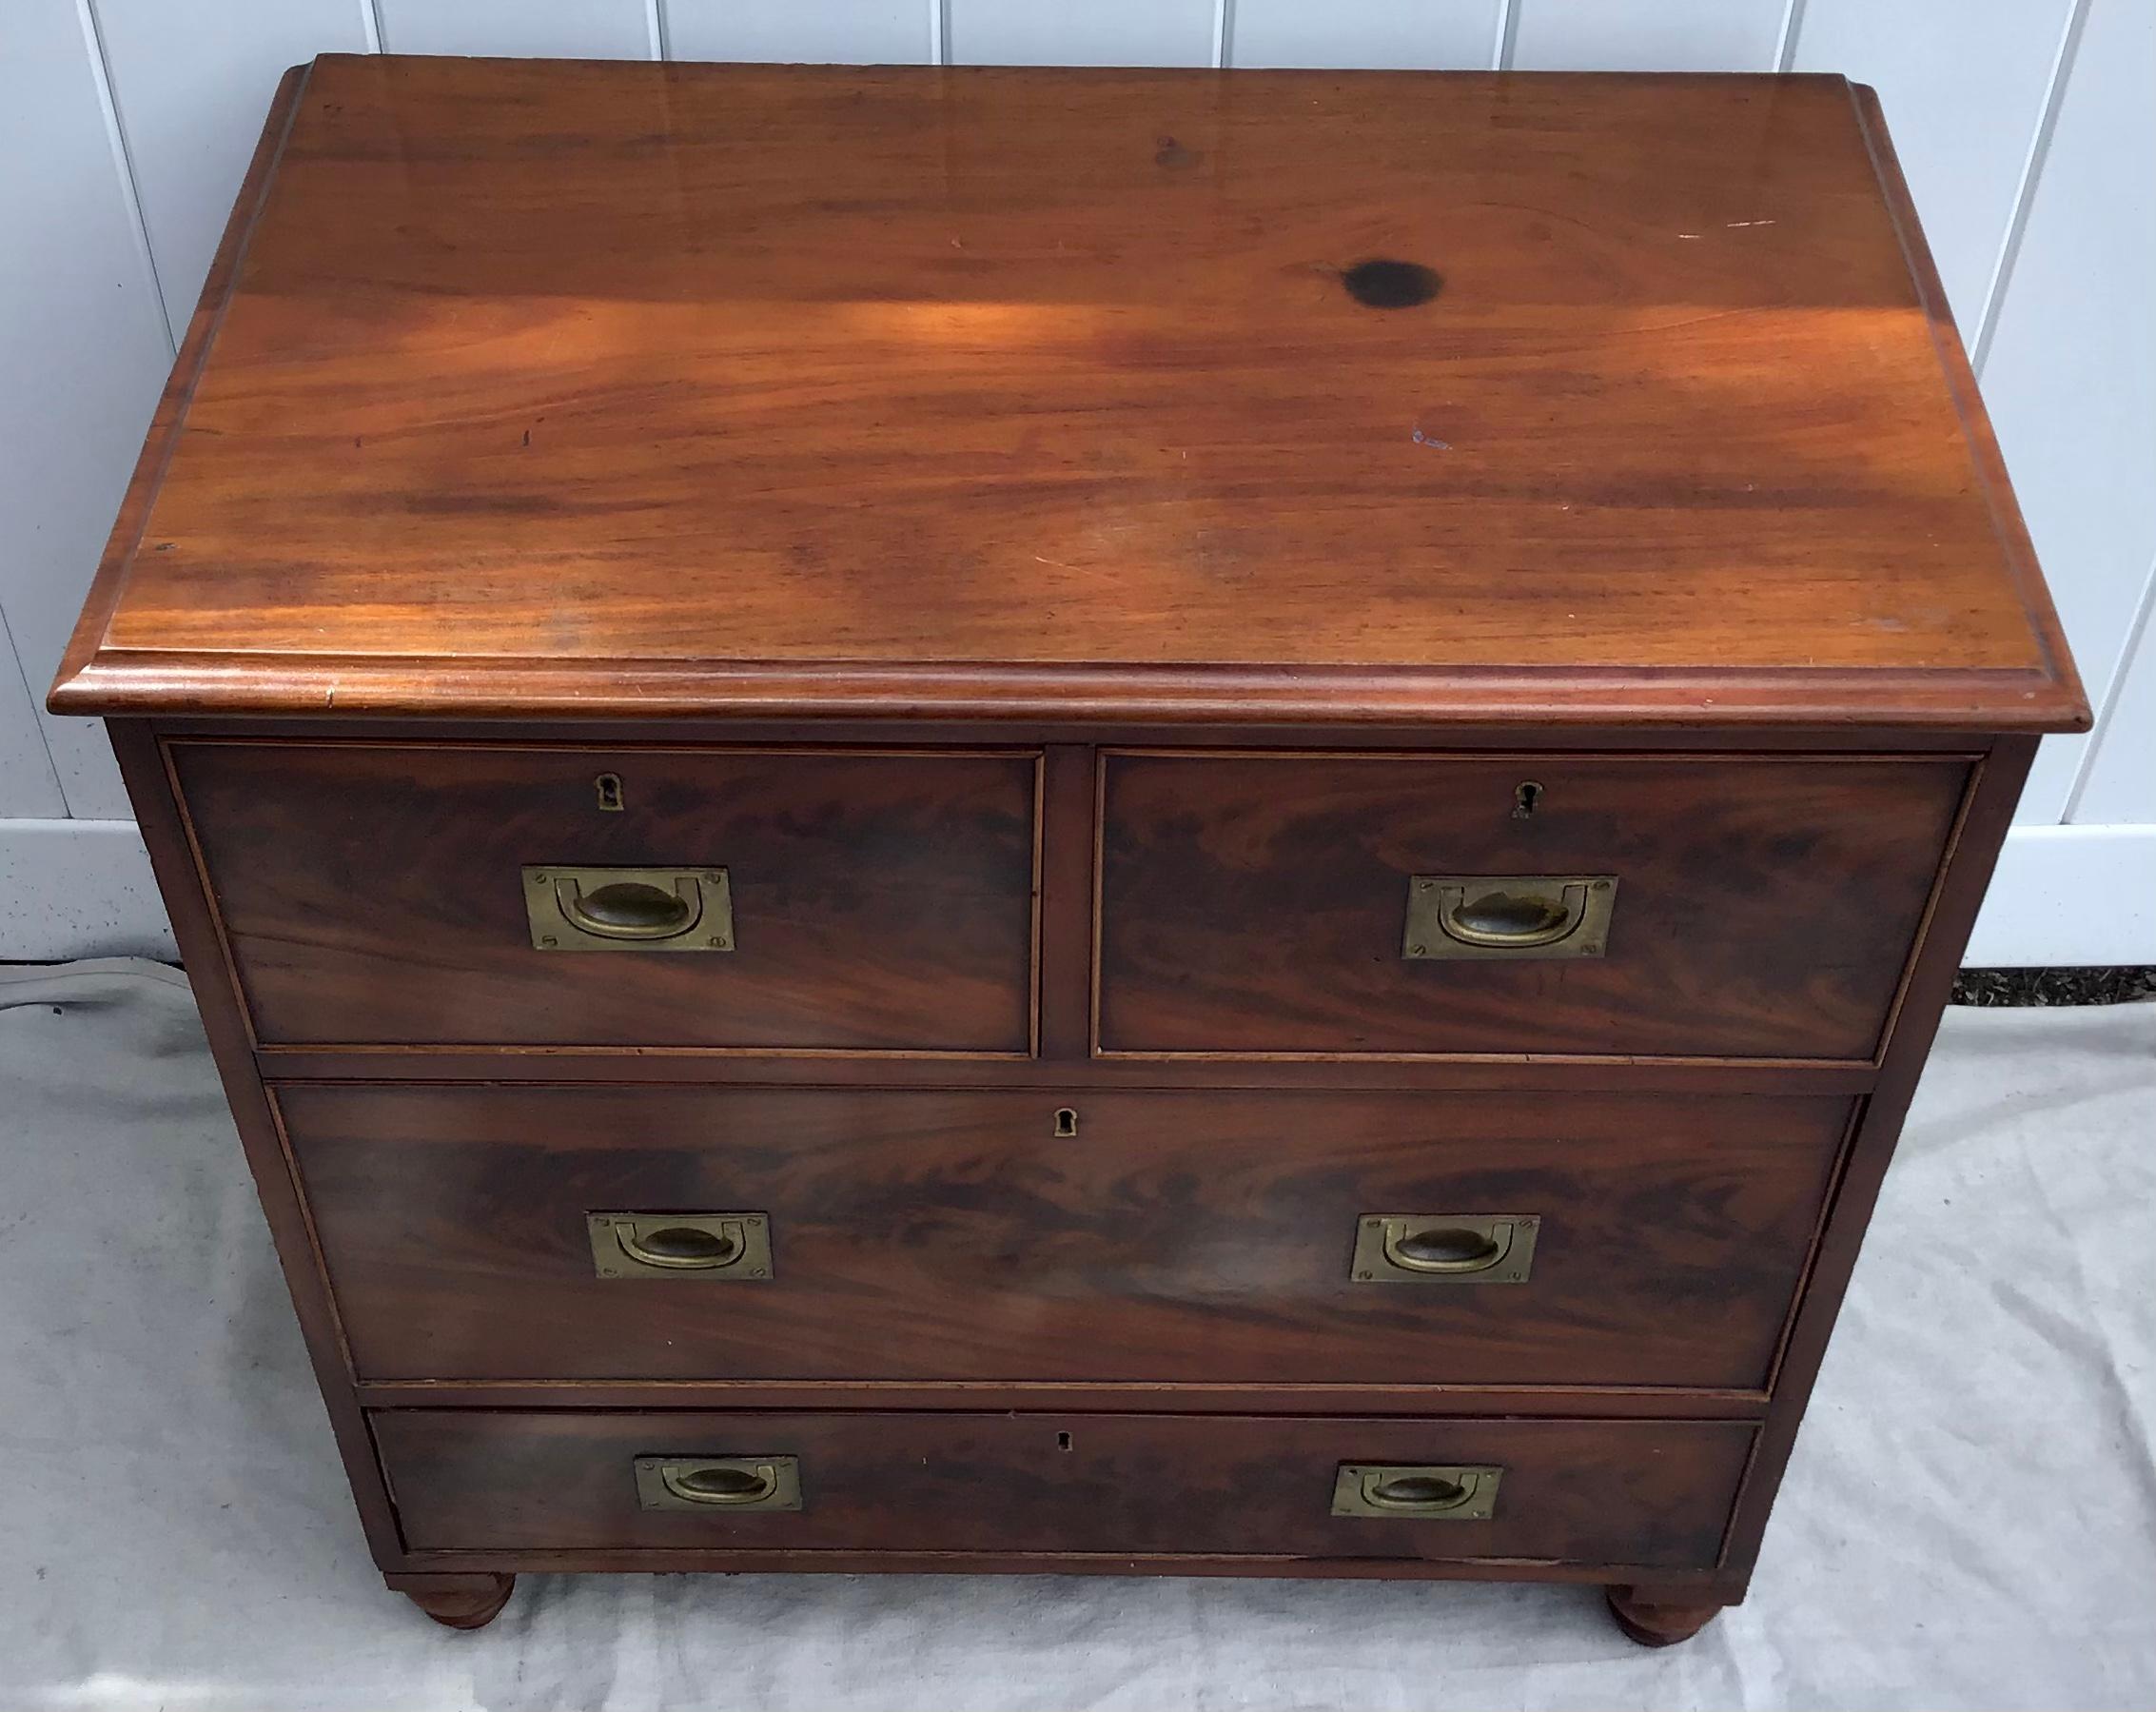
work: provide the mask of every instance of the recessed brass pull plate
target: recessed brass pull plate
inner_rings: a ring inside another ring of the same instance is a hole
[[[725,868],[670,869],[574,867],[541,864],[523,867],[521,875],[532,945],[541,951],[631,952],[732,952],[735,942],[729,875]]]
[[[1540,1219],[1535,1215],[1367,1213],[1359,1218],[1350,1278],[1357,1283],[1444,1285],[1524,1283],[1531,1271]]]
[[[762,1212],[657,1212],[600,1211],[586,1215],[596,1272],[600,1279],[657,1279],[751,1282],[768,1281],[773,1275],[769,1216]]]
[[[1343,1465],[1337,1470],[1330,1514],[1342,1517],[1466,1522],[1490,1520],[1494,1513],[1502,1468],[1491,1466]]]
[[[756,1455],[722,1456],[686,1454],[639,1456],[634,1460],[635,1480],[640,1507],[646,1510],[733,1512],[800,1511],[803,1507],[798,1459],[794,1456]]]
[[[1603,956],[1618,883],[1613,876],[1410,876],[1402,955],[1409,960],[1494,959],[1524,960]]]

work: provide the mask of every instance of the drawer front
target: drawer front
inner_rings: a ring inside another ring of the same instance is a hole
[[[1849,1117],[1839,1099],[1258,1092],[994,1092],[290,1085],[276,1090],[359,1375],[370,1379],[743,1379],[1764,1387]],[[600,1268],[611,1228],[595,1242],[593,1213],[676,1215],[675,1244],[745,1239],[768,1251],[769,1269]],[[1407,1254],[1417,1232],[1510,1222],[1520,1252],[1481,1272],[1419,1272],[1374,1259],[1387,1234],[1369,1219],[1402,1220],[1394,1247]]]
[[[476,1412],[415,1408],[370,1416],[407,1545],[414,1550],[862,1550],[1259,1554],[1469,1561],[1489,1559],[1702,1568],[1714,1565],[1754,1429],[1748,1424],[904,1413]],[[1487,1514],[1332,1514],[1343,1465],[1358,1469],[1499,1470]],[[645,1507],[636,1474],[637,1458],[665,1458],[692,1491],[696,1464],[724,1461],[781,1471],[798,1508]]]
[[[1028,1053],[1031,1041],[1036,757],[1021,754],[263,744],[215,741],[175,743],[171,755],[258,1034],[265,1043],[646,1045],[774,1050]],[[605,900],[603,870],[627,871],[662,906],[678,881],[701,916],[695,933],[660,940],[613,939],[577,930]]]
[[[1104,759],[1097,1039],[1103,1052],[1141,1053],[1557,1053],[1869,1060],[1877,1049],[1970,772],[1967,758],[1594,757],[1449,758],[1113,755]]]

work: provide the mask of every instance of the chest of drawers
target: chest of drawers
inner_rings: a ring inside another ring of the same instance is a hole
[[[1861,1233],[2038,733],[2082,727],[2087,713],[1870,93],[1834,79],[827,69],[323,58],[285,79],[51,701],[108,718],[379,1565],[441,1622],[485,1623],[521,1570],[1029,1570],[1523,1579],[1599,1583],[1636,1639],[1678,1640],[1742,1594]]]

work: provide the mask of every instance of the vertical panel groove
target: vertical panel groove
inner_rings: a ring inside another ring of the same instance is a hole
[[[365,51],[378,54],[383,51],[382,26],[379,7],[381,0],[358,0],[361,28]]]
[[[2151,613],[2156,610],[2156,561],[2152,561],[2121,651],[2118,666],[2104,688],[2087,739],[2082,745],[2075,771],[2060,815],[2061,824],[2073,823],[2106,741],[2113,728],[2114,717],[2125,687],[2136,669],[2156,670],[2156,656],[2145,662],[2139,659],[2150,634]]]
[[[951,0],[927,0],[931,33],[931,62],[946,66],[952,64],[951,33]]]
[[[1215,0],[1213,65],[1216,69],[1226,69],[1233,65],[1233,36],[1235,21],[1235,0]]]
[[[25,715],[30,740],[29,753],[34,767],[36,758],[43,758],[52,803],[71,817],[72,809],[43,723],[36,716],[39,698],[32,686],[9,625],[4,607],[0,607],[0,671],[10,665],[23,687]],[[43,805],[32,800],[27,813],[33,815]]]
[[[2018,257],[2037,186],[2042,174],[2087,14],[2089,0],[2072,0],[2047,86],[2046,97],[2017,185],[2011,212],[1989,280],[1970,351],[1972,371],[1981,380],[2015,262]]]
[[[1798,37],[1802,27],[1805,0],[1786,0],[1774,68],[1776,71],[1785,74],[1791,71],[1793,66]]]
[[[1498,72],[1512,69],[1517,42],[1519,0],[1499,0],[1496,17],[1492,54],[1492,69]]]
[[[651,58],[656,61],[665,61],[671,58],[666,0],[646,0],[646,18]]]
[[[137,252],[163,313],[167,345],[176,357],[177,350],[173,312],[160,277],[134,169],[132,152],[118,102],[94,0],[76,0],[78,14],[116,170],[129,215],[128,226]]]

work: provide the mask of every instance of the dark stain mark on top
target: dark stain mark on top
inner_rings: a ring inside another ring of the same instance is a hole
[[[1189,169],[1201,164],[1204,158],[1203,152],[1186,148],[1171,135],[1163,135],[1158,140],[1158,148],[1154,159],[1157,166],[1165,169]]]
[[[1365,306],[1385,309],[1409,307],[1427,303],[1439,294],[1442,284],[1440,274],[1421,265],[1392,259],[1378,258],[1360,262],[1343,272],[1342,281],[1352,297]]]

